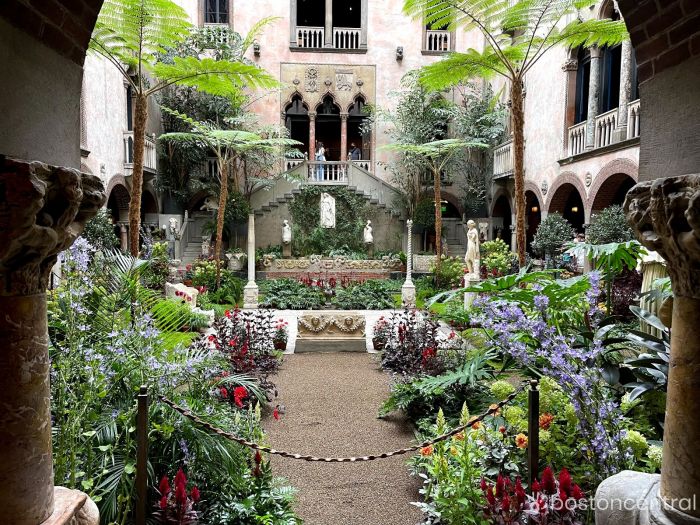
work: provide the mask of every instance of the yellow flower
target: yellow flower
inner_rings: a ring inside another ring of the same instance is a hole
[[[515,442],[517,447],[523,449],[525,449],[528,445],[528,438],[525,434],[521,433],[515,437]]]
[[[450,447],[450,452],[453,456],[457,456],[458,455],[458,451],[456,447],[455,446],[451,446],[453,447]]]

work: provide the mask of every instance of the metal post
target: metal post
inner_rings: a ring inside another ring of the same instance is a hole
[[[528,455],[527,459],[528,465],[528,482],[530,490],[534,481],[536,480],[539,474],[539,409],[540,403],[538,385],[538,380],[532,380],[528,392]]]
[[[148,394],[146,386],[141,386],[137,400],[137,447],[136,470],[136,477],[135,481],[137,498],[136,507],[136,514],[135,525],[146,525],[147,495],[147,485],[148,475],[147,471],[148,455]]]

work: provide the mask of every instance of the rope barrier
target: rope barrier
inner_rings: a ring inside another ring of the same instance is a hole
[[[492,406],[485,412],[475,418],[471,418],[467,424],[461,425],[450,431],[434,438],[412,446],[380,454],[355,457],[318,457],[310,455],[303,455],[275,449],[249,441],[232,433],[219,428],[205,421],[201,417],[182,407],[164,396],[159,396],[160,401],[164,403],[177,412],[197,425],[217,435],[238,443],[251,449],[291,459],[313,462],[338,463],[349,463],[371,461],[411,453],[448,439],[464,431],[469,427],[484,420],[488,416],[495,413],[511,401],[528,386],[526,382],[502,401]]]

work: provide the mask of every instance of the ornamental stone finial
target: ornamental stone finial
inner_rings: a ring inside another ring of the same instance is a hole
[[[675,295],[700,299],[700,175],[686,175],[678,177],[666,178],[643,182],[632,188],[626,197],[624,208],[629,222],[641,243],[649,249],[658,252],[666,260]]]

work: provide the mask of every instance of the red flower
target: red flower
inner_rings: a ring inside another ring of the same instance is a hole
[[[194,486],[191,491],[191,497],[194,503],[198,502],[200,499],[200,493],[197,487],[195,486]]]
[[[532,489],[533,494],[540,492],[541,488],[539,482],[536,480],[534,480],[531,487]]]
[[[186,491],[185,486],[184,484],[180,484],[176,486],[175,495],[176,502],[180,505],[184,505],[186,503],[187,499],[187,495]]]
[[[256,452],[254,458],[255,463],[258,465],[262,462],[262,458],[261,454],[259,450],[256,450]]]
[[[506,432],[506,427],[504,426],[500,426],[499,428],[499,432],[503,434],[507,433]]]
[[[248,393],[245,387],[239,386],[234,389],[234,402],[239,408],[243,408],[243,400],[248,397]]]
[[[165,495],[161,497],[160,502],[160,507],[163,511],[167,506],[167,495],[166,497]]]
[[[503,497],[505,489],[505,482],[503,477],[500,473],[497,478],[497,479],[495,487],[496,488],[495,493],[496,497],[500,499],[501,498]]]
[[[486,492],[488,486],[485,480],[485,478],[481,478],[480,487],[483,492]]]
[[[572,479],[570,474],[566,468],[563,468],[560,473],[559,478],[559,482],[560,488],[567,496],[571,494],[572,488]]]
[[[526,499],[526,494],[521,482],[521,477],[516,477],[515,492],[519,507],[523,505]],[[533,485],[534,487],[534,482]]]
[[[581,500],[585,498],[585,495],[578,485],[574,484],[572,491],[572,497],[577,500]]]
[[[229,392],[228,394],[228,390],[224,387],[220,387],[219,391],[220,395],[224,398],[228,398]]]
[[[542,474],[541,485],[543,491],[547,494],[552,495],[556,493],[556,483],[553,471],[548,465],[544,470]]]
[[[544,430],[548,430],[550,427],[554,419],[554,415],[547,413],[545,413],[539,416],[539,424],[540,428]]]
[[[182,485],[184,486],[186,483],[186,477],[181,467],[178,471],[174,480],[175,486]]]
[[[231,312],[230,310],[226,310],[225,312],[225,316],[228,318],[232,317],[231,316]]]
[[[508,511],[510,508],[510,499],[508,495],[509,494],[504,494],[502,500],[502,508],[506,511]]]
[[[162,496],[166,496],[170,493],[171,489],[168,478],[165,474],[161,480],[159,486],[159,492]]]
[[[275,420],[279,420],[280,418],[279,410],[276,406],[273,411],[273,417]]]

